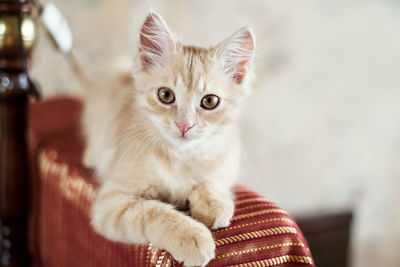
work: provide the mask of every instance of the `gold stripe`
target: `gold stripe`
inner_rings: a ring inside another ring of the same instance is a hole
[[[288,243],[283,243],[267,246],[262,247],[258,248],[255,248],[228,253],[218,256],[217,259],[225,258],[226,257],[240,255],[244,254],[257,252],[259,251],[272,249],[276,248],[289,247],[303,247],[304,249],[305,245],[304,244],[300,242],[301,243],[286,242]]]
[[[254,191],[248,190],[241,190],[239,191],[234,191],[234,194],[237,195],[250,194],[250,193],[254,195]]]
[[[268,207],[275,206],[275,204],[271,203],[261,203],[263,204],[259,204],[245,207],[237,209],[235,209],[235,213],[236,212],[249,209],[253,208],[262,207]]]
[[[280,209],[267,209],[265,210],[264,210],[248,213],[243,214],[235,216],[231,219],[231,222],[241,219],[249,217],[257,216],[259,215],[273,213],[281,213],[286,214],[288,213]]]
[[[313,264],[312,258],[308,256],[288,255],[283,255],[285,256],[281,256],[264,260],[246,263],[244,263],[236,265],[231,265],[227,267],[255,267],[260,266],[267,267],[274,266],[285,263],[301,263],[311,265]]]
[[[149,262],[150,253],[152,245],[151,243],[148,243],[147,251],[146,256],[146,264],[147,262],[149,267],[150,267],[150,260]]]
[[[83,180],[79,176],[78,178],[72,175],[70,170],[67,164],[58,163],[55,161],[58,156],[56,151],[50,150],[41,150],[40,155],[39,153],[40,169],[41,173],[45,173],[44,178],[48,178],[50,174],[57,177],[56,185],[58,186],[61,193],[70,201],[75,203],[80,201],[83,199],[89,203],[91,203],[95,197],[96,191],[93,185]],[[89,207],[84,207],[89,210]]]
[[[158,248],[154,247],[151,246],[150,252],[151,256],[151,258],[150,263],[154,263],[155,262],[155,258],[159,250]]]
[[[235,201],[235,205],[237,205],[250,202],[271,202],[266,199],[262,197],[257,197],[255,198],[250,198],[242,200],[239,200]]]
[[[162,251],[157,261],[156,266],[157,267],[161,267],[161,264],[165,256],[166,252],[167,251]]]
[[[216,241],[216,245],[218,246],[231,243],[257,238],[274,235],[283,234],[296,234],[297,232],[296,228],[292,227],[282,226],[284,227],[279,227],[271,228],[263,230],[255,231],[251,232],[227,237],[217,240]]]
[[[165,267],[170,267],[171,265],[171,258],[169,257],[168,256],[167,261],[165,265]]]
[[[287,218],[276,217],[276,218],[267,219],[253,222],[249,223],[242,224],[240,225],[230,226],[226,228],[222,228],[222,229],[216,231],[216,233],[222,232],[224,231],[236,229],[244,227],[251,226],[259,224],[272,222],[283,221],[287,222],[291,224],[295,224],[294,221],[291,220]]]

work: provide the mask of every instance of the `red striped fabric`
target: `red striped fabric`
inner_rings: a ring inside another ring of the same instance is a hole
[[[33,214],[32,238],[38,250],[37,257],[40,261],[41,266],[86,266],[183,266],[175,261],[169,253],[154,247],[150,244],[140,245],[116,243],[105,239],[94,232],[89,223],[89,209],[98,187],[93,179],[93,172],[83,167],[81,163],[82,152],[84,144],[79,129],[79,119],[82,107],[79,101],[69,98],[58,98],[31,105],[31,117],[32,143],[40,144],[33,148],[39,174],[36,182],[38,190],[36,210]],[[216,245],[216,257],[207,266],[314,266],[311,254],[306,241],[296,223],[290,215],[272,202],[242,185],[238,185],[234,188],[235,194],[235,213],[229,227],[213,231],[213,235]]]

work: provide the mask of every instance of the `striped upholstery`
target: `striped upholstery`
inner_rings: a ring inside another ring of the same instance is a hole
[[[31,124],[33,149],[39,174],[36,183],[38,190],[36,197],[37,201],[31,227],[34,247],[38,250],[36,255],[42,266],[82,266],[86,267],[97,266],[183,266],[172,258],[170,254],[151,245],[133,245],[111,242],[96,234],[89,225],[89,210],[98,186],[93,179],[93,172],[83,167],[81,163],[83,141],[79,131],[79,116],[81,112],[81,104],[76,100],[68,98],[56,98],[42,103],[31,105]],[[207,266],[314,266],[312,258],[306,242],[301,232],[291,216],[275,204],[244,186],[238,184],[235,188],[235,213],[229,227],[213,231],[216,247],[216,257]]]

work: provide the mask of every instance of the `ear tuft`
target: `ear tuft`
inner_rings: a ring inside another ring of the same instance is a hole
[[[161,17],[157,13],[151,12],[146,18],[141,29],[140,36],[139,55],[142,66],[145,69],[151,68],[153,66],[162,64],[166,62],[170,53],[174,49],[175,45],[174,41],[173,36],[168,27]]]
[[[255,40],[253,32],[250,28],[245,27],[241,29],[236,32],[231,36],[220,44],[217,49],[217,53],[220,58],[221,62],[222,69],[226,74],[230,75],[237,84],[241,84],[251,64],[252,59],[255,49]]]

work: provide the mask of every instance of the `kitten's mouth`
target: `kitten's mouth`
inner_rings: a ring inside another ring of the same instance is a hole
[[[181,135],[177,136],[176,135],[176,139],[177,139],[181,142],[189,142],[195,139],[193,136]]]
[[[185,135],[181,135],[177,137],[179,140],[185,141],[189,141],[189,138]]]
[[[190,135],[186,134],[182,135],[183,134],[177,135],[179,134],[173,134],[165,137],[172,143],[176,145],[183,144],[188,144],[193,142],[198,139],[195,135],[189,134]]]

